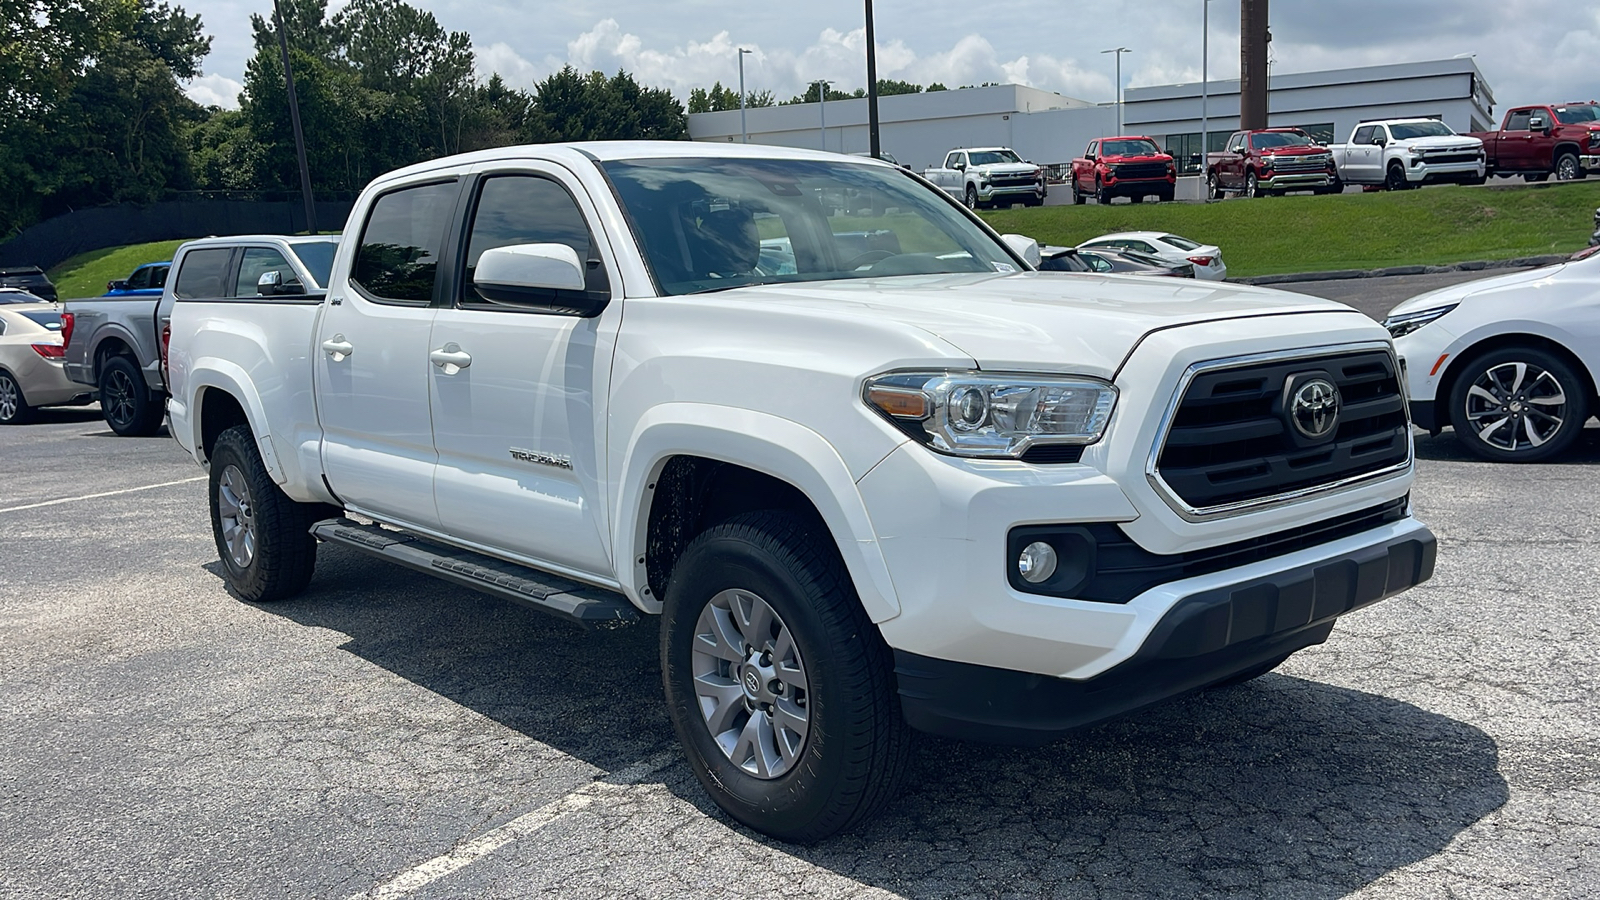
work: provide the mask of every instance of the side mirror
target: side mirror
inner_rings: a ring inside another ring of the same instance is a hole
[[[1235,152],[1240,156],[1247,156],[1249,152],[1246,148],[1242,147],[1238,147]]]
[[[107,283],[107,292],[126,289],[126,280],[112,280]]]
[[[596,297],[585,292],[585,266],[571,246],[555,243],[537,243],[505,246],[486,250],[480,257],[473,274],[473,283],[479,295],[491,302],[548,307],[553,311],[569,311],[585,317],[597,315],[607,304],[609,297]],[[558,298],[552,292],[569,292]]]
[[[967,167],[966,163],[959,162],[953,163],[953,169],[959,171],[964,171]]]
[[[1389,141],[1383,134],[1375,134],[1372,139],[1372,144],[1379,147],[1385,147]]]
[[[1018,234],[1005,234],[1000,237],[1012,250],[1018,253],[1031,267],[1038,268],[1041,263],[1041,254],[1038,242],[1033,238]]]
[[[1543,131],[1547,129],[1547,123],[1543,117],[1536,116],[1529,119],[1529,130],[1536,131]]]
[[[1098,159],[1097,154],[1093,153],[1086,153],[1083,158],[1089,161],[1094,161]]]

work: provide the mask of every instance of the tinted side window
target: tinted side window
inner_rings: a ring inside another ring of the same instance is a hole
[[[163,288],[170,269],[170,265],[160,265],[152,268],[151,285],[152,288]]]
[[[191,251],[183,257],[174,288],[174,295],[179,299],[218,299],[226,296],[225,281],[232,250],[228,248],[213,248]]]
[[[381,196],[373,206],[363,232],[350,279],[375,300],[426,306],[432,299],[444,232],[458,194],[458,185],[453,181],[401,189]]]
[[[277,271],[286,289],[280,289],[279,293],[304,294],[304,285],[299,282],[298,276],[279,251],[269,248],[249,248],[244,251],[234,291],[234,297],[248,298],[262,295],[259,285],[260,277],[269,272]]]
[[[1520,110],[1512,113],[1510,116],[1505,130],[1512,131],[1524,131],[1529,130],[1529,123],[1531,116],[1531,110]]]
[[[582,214],[571,195],[559,184],[543,177],[515,175],[490,177],[483,181],[470,232],[462,289],[462,302],[469,304],[486,303],[473,286],[473,274],[481,253],[492,248],[531,243],[558,243],[571,247],[586,265],[586,289],[604,291],[607,285],[604,269],[592,249],[590,233]]]
[[[953,168],[958,160],[959,155],[953,152],[948,154],[943,167],[948,169]]]
[[[1371,140],[1374,130],[1372,126],[1362,126],[1356,130],[1351,142],[1358,145],[1369,144]]]
[[[153,269],[149,267],[143,267],[138,269],[128,278],[126,283],[129,290],[145,289],[151,287],[151,277]]]

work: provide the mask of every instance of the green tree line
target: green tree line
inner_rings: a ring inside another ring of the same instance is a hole
[[[162,0],[0,0],[0,240],[41,219],[75,208],[115,202],[149,202],[186,190],[298,190],[299,181],[276,26],[269,18],[251,16],[255,45],[237,111],[203,107],[184,96],[179,81],[199,75],[211,45],[200,18]],[[355,191],[381,172],[426,159],[493,146],[563,140],[688,138],[685,109],[668,90],[644,87],[623,71],[613,76],[564,68],[527,91],[511,88],[498,76],[478,78],[470,34],[446,31],[431,14],[397,0],[352,0],[331,16],[325,0],[283,0],[283,12],[315,191]]]

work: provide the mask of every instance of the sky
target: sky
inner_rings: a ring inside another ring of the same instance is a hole
[[[753,50],[745,59],[746,88],[787,99],[822,77],[846,92],[865,85],[863,3],[815,0],[796,5],[708,0],[613,0],[607,4],[509,2],[505,0],[407,0],[431,12],[447,30],[471,33],[481,77],[497,72],[512,86],[529,87],[567,63],[582,70],[629,71],[642,85],[669,88],[682,99],[695,87],[738,84],[737,48]],[[1124,87],[1200,81],[1202,67],[1202,10],[1210,3],[1209,75],[1213,80],[1238,76],[1239,6],[1237,0],[1102,0],[1098,2],[881,0],[874,5],[879,78],[948,85],[1015,82],[1095,102],[1115,100],[1113,57],[1099,51],[1121,45]],[[1273,74],[1446,58],[1472,53],[1496,99],[1496,113],[1517,104],[1600,99],[1600,3],[1556,0],[1278,0],[1271,8]],[[249,15],[270,11],[270,0],[179,0],[189,13],[199,13],[214,42],[202,76],[185,84],[188,95],[203,104],[234,107],[251,47]]]

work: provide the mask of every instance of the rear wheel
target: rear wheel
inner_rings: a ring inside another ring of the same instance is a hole
[[[827,532],[788,512],[768,511],[739,515],[695,538],[673,570],[663,609],[661,644],[662,667],[668,710],[693,772],[714,801],[737,820],[761,832],[789,841],[813,842],[871,820],[894,796],[908,764],[911,734],[901,714],[890,653],[863,610]]]
[[[146,386],[143,375],[131,360],[121,356],[107,358],[102,367],[99,382],[99,395],[103,416],[109,427],[118,435],[141,437],[154,435],[159,432],[164,412],[158,398]]]
[[[251,431],[244,425],[228,428],[218,437],[210,455],[210,510],[215,542],[228,586],[242,599],[251,602],[270,602],[285,599],[303,591],[313,574],[317,545],[308,528],[324,506],[296,503],[281,491],[265,468]]]
[[[1074,205],[1084,205],[1087,199],[1080,189],[1076,178],[1074,177],[1071,187]]]
[[[1468,360],[1455,381],[1449,401],[1451,421],[1459,439],[1473,453],[1485,459],[1501,462],[1538,462],[1556,457],[1570,449],[1580,436],[1589,413],[1586,384],[1565,359],[1536,347],[1507,347]]]
[[[1223,199],[1223,192],[1220,185],[1217,172],[1213,170],[1207,174],[1207,198],[1212,201]]]
[[[1544,173],[1530,174],[1524,174],[1523,178],[1525,182],[1543,182],[1547,181],[1549,177],[1549,172]]]
[[[1577,180],[1584,177],[1584,172],[1576,155],[1570,152],[1564,152],[1555,160],[1554,171],[1555,179],[1563,181]]]
[[[0,369],[0,425],[16,425],[25,424],[32,420],[34,411],[27,403],[20,385],[10,373]]]

